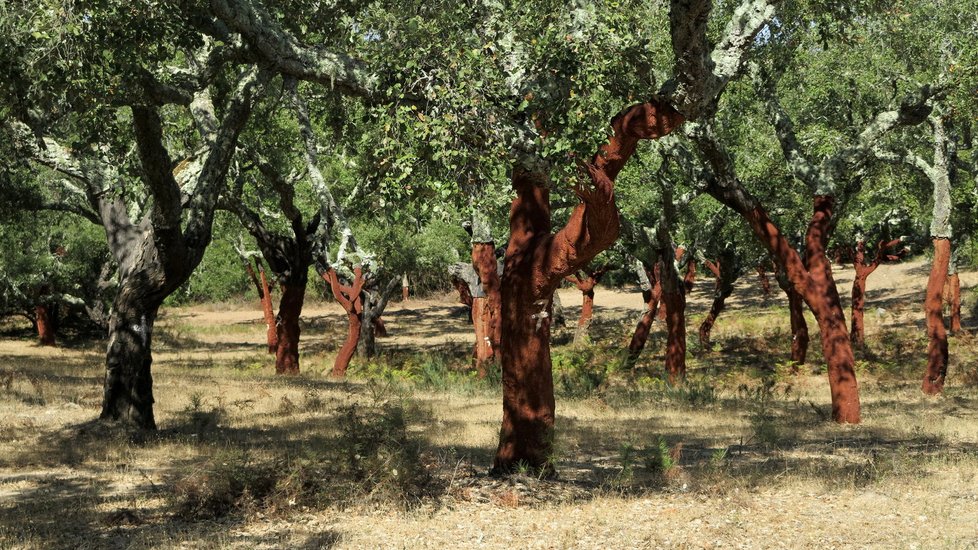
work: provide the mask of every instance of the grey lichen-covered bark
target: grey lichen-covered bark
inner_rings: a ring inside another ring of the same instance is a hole
[[[729,81],[737,76],[743,69],[746,58],[757,34],[774,15],[778,0],[744,0],[735,10],[732,17],[727,23],[719,41],[714,46],[709,43],[707,29],[713,4],[712,0],[671,0],[670,5],[670,23],[672,44],[675,59],[674,78],[661,89],[659,94],[669,97],[674,106],[689,120],[707,118],[715,111],[719,97]]]
[[[345,54],[303,44],[283,28],[279,23],[260,3],[247,0],[210,0],[211,12],[232,31],[240,34],[256,56],[275,71],[283,75],[302,80],[315,81],[345,94],[370,98],[376,94],[377,86],[376,77],[371,74],[361,62]]]
[[[120,421],[136,428],[155,429],[151,368],[152,331],[159,307],[163,300],[186,280],[200,261],[210,240],[214,209],[240,133],[249,117],[254,99],[271,75],[250,70],[244,73],[231,93],[220,122],[204,130],[205,154],[200,169],[192,173],[196,176],[181,189],[169,153],[164,143],[162,118],[157,107],[151,104],[132,105],[132,119],[143,182],[152,200],[149,212],[133,221],[126,203],[112,189],[124,181],[110,160],[69,150],[48,137],[39,140],[45,147],[23,144],[34,161],[57,171],[82,184],[89,208],[96,213],[105,230],[109,247],[119,265],[118,290],[110,314],[104,391],[101,418]],[[215,112],[205,92],[198,92],[201,107]]]
[[[794,177],[806,185],[814,195],[834,196],[843,201],[857,192],[866,167],[885,136],[899,127],[917,125],[924,121],[932,110],[931,101],[935,94],[942,93],[941,89],[933,86],[924,86],[915,94],[906,98],[897,106],[882,111],[872,118],[851,141],[834,154],[826,157],[819,163],[814,162],[804,151],[795,134],[793,121],[781,105],[775,89],[775,83],[757,65],[751,65],[751,72],[756,88],[765,105],[769,119],[774,129],[786,161]]]

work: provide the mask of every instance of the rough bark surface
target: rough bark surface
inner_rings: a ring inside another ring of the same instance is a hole
[[[555,234],[551,233],[549,194],[546,177],[520,166],[513,168],[512,184],[516,194],[510,210],[510,240],[507,248],[501,290],[502,329],[500,346],[503,384],[503,420],[493,470],[497,473],[510,472],[522,465],[546,474],[552,472],[551,454],[555,407],[550,349],[550,315],[552,295],[561,280],[586,264],[617,239],[620,229],[613,187],[614,179],[634,152],[640,139],[654,139],[666,134],[683,122],[683,117],[671,107],[647,103],[627,109],[612,122],[613,133],[609,141],[584,169],[585,180],[576,188],[581,203],[574,208],[566,225]]]
[[[652,271],[644,268],[649,284],[649,289],[643,289],[643,300],[646,304],[646,308],[639,321],[629,343],[626,361],[626,367],[631,369],[635,365],[648,340],[653,322],[658,315],[662,291],[659,279],[659,267],[657,262]]]
[[[942,394],[948,367],[949,352],[946,329],[944,322],[942,308],[942,292],[947,275],[950,256],[950,240],[945,238],[933,238],[934,256],[925,296],[925,310],[927,333],[929,339],[928,352],[928,361],[922,385],[922,390],[925,394],[933,395]]]
[[[304,275],[301,281],[295,281],[291,284],[282,285],[278,316],[275,323],[277,335],[276,340],[276,359],[275,368],[276,374],[284,374],[295,375],[299,374],[299,359],[300,319],[304,299],[306,283]]]
[[[853,254],[853,262],[855,273],[852,290],[851,309],[851,320],[850,339],[853,346],[863,346],[865,342],[865,330],[864,317],[866,286],[868,277],[873,273],[884,259],[897,257],[887,255],[885,251],[901,243],[900,238],[889,242],[883,241],[878,242],[875,258],[870,262],[866,264],[865,243],[862,239],[858,241]]]
[[[39,345],[44,346],[56,346],[56,332],[53,320],[48,303],[38,303],[35,307],[35,316],[37,328]]]
[[[109,330],[102,410],[99,418],[105,420],[116,420],[144,429],[156,429],[153,409],[154,400],[151,374],[152,356],[151,352],[153,327],[162,298],[153,297],[144,287],[125,279],[113,304]]]
[[[345,376],[348,367],[358,345],[362,320],[363,307],[361,293],[365,280],[362,269],[359,265],[354,271],[354,278],[350,285],[343,284],[335,270],[331,268],[322,273],[322,277],[329,284],[334,297],[348,315],[348,334],[344,343],[338,352],[331,372],[331,376],[340,378]]]

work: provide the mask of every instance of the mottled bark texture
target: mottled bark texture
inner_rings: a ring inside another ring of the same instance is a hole
[[[851,321],[850,338],[852,345],[862,347],[865,343],[865,335],[864,314],[867,279],[877,268],[884,259],[896,259],[897,256],[885,254],[887,250],[901,243],[900,238],[890,241],[879,241],[874,259],[866,264],[865,240],[858,240],[853,253],[853,263],[855,272],[852,290],[851,311]]]
[[[566,280],[574,285],[582,294],[582,308],[575,333],[574,340],[574,344],[582,344],[589,341],[589,330],[593,316],[594,289],[604,274],[610,269],[611,265],[607,265],[594,269],[583,269],[567,277]]]
[[[503,382],[503,419],[493,471],[499,473],[512,471],[522,465],[546,474],[553,471],[551,456],[555,409],[550,351],[550,314],[552,295],[562,279],[585,265],[617,239],[620,228],[613,187],[614,179],[634,152],[640,139],[653,139],[666,134],[684,120],[672,107],[647,103],[629,108],[612,121],[613,135],[589,164],[582,167],[582,180],[576,189],[581,203],[575,207],[566,225],[554,235],[551,230],[548,182],[546,176],[518,165],[513,169],[512,184],[516,194],[510,212],[510,236],[501,283],[502,325],[500,346]]]
[[[699,340],[701,349],[705,351],[709,349],[711,342],[711,332],[719,316],[725,308],[725,301],[732,293],[734,289],[734,284],[739,276],[740,271],[736,255],[732,248],[725,248],[714,263],[708,260],[704,262],[705,267],[715,276],[715,282],[713,298],[709,312],[699,328]]]
[[[350,284],[342,283],[336,271],[331,268],[323,272],[322,276],[329,285],[334,297],[348,315],[348,334],[335,359],[331,376],[340,378],[344,377],[358,344],[362,320],[363,307],[361,293],[365,280],[362,268],[358,266],[354,269],[354,278]]]
[[[922,385],[922,390],[925,394],[932,395],[942,394],[948,367],[949,353],[947,335],[942,312],[942,292],[947,275],[951,249],[950,239],[944,238],[933,238],[934,256],[926,291],[924,308],[925,312],[927,333],[929,340],[927,359],[928,359]]]
[[[271,295],[271,289],[263,266],[261,262],[258,258],[253,259],[258,271],[257,275],[255,270],[247,259],[243,257],[243,264],[252,282],[255,286],[259,297],[264,319],[266,324],[266,337],[268,353],[275,354],[278,348],[278,338],[275,315]]]
[[[360,358],[373,358],[377,353],[376,338],[387,336],[386,328],[381,318],[399,282],[398,277],[392,277],[385,285],[381,286],[376,278],[370,276],[365,284],[361,295],[362,303],[362,315],[357,353]]]

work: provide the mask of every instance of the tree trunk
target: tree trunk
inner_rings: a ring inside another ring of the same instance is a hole
[[[278,349],[278,331],[274,309],[271,297],[271,289],[264,269],[259,259],[256,257],[254,261],[260,275],[260,279],[255,270],[248,261],[246,256],[242,258],[245,269],[256,288],[259,297],[264,319],[266,323],[266,337],[268,353],[272,354],[276,354]]]
[[[942,393],[947,371],[949,355],[947,336],[942,311],[942,292],[947,275],[950,256],[950,240],[945,238],[933,238],[934,254],[933,263],[928,282],[925,300],[925,314],[929,341],[928,352],[928,361],[922,385],[922,390],[925,394],[934,395]]]
[[[361,294],[365,280],[361,266],[357,266],[354,270],[354,280],[348,285],[342,284],[336,271],[331,268],[321,274],[329,285],[336,300],[347,313],[348,317],[348,334],[344,343],[338,352],[330,376],[341,378],[345,376],[350,362],[357,348],[360,336],[363,312],[363,304]]]
[[[865,342],[864,314],[866,283],[869,273],[860,269],[859,263],[856,263],[856,272],[852,288],[850,341],[853,346],[860,347],[864,346]]]
[[[51,315],[48,303],[40,302],[35,307],[35,314],[39,345],[44,346],[55,346],[56,342],[54,321]]]
[[[764,297],[766,299],[770,298],[771,292],[771,285],[765,267],[762,265],[758,265],[756,268]]]
[[[831,224],[831,217],[834,200],[831,196],[817,195],[814,199],[813,215],[806,236],[806,265],[762,207],[757,205],[750,210],[738,210],[747,220],[756,236],[780,264],[786,278],[803,299],[814,315],[820,327],[823,353],[827,362],[834,420],[841,423],[858,423],[860,419],[860,409],[857,384],[854,369],[854,359],[843,312],[831,271],[831,265],[825,254],[825,244]]]
[[[158,311],[159,301],[149,298],[139,291],[131,281],[122,281],[117,297],[113,304],[109,330],[101,419],[119,421],[138,428],[151,430],[156,429],[153,407],[152,377],[151,372],[152,357],[151,350],[153,328]]]
[[[562,279],[584,266],[598,254],[613,244],[621,231],[614,195],[614,179],[637,148],[640,139],[653,139],[664,135],[683,122],[683,116],[669,106],[646,103],[625,110],[612,121],[613,135],[589,163],[581,165],[581,178],[590,180],[576,188],[580,202],[574,209],[564,227],[552,235],[548,177],[543,173],[533,173],[520,166],[513,167],[512,182],[516,194],[510,210],[510,235],[501,287],[502,328],[500,345],[503,389],[503,418],[493,471],[497,473],[511,472],[522,465],[543,475],[555,473],[551,457],[555,411],[550,343],[551,305],[553,294]]]
[[[402,274],[402,301],[407,301],[409,297],[409,281],[407,273]]]
[[[714,294],[714,298],[707,316],[699,327],[699,340],[701,349],[705,351],[709,349],[711,342],[711,331],[717,319],[725,307],[725,301],[732,293],[734,289],[733,284],[736,280],[739,270],[733,265],[735,261],[731,253],[715,263],[707,261],[704,265],[714,274],[716,280]]]
[[[593,311],[594,291],[592,290],[582,292],[583,296],[582,310],[575,333],[574,340],[574,344],[582,344],[589,340],[589,330],[593,316]]]
[[[669,383],[674,384],[681,383],[686,377],[686,341],[685,308],[686,304],[683,281],[672,265],[662,265],[662,291],[661,300],[666,316],[666,324],[667,340],[665,358],[665,367]],[[662,254],[659,262],[672,262],[668,255]]]
[[[298,281],[282,284],[278,316],[275,324],[277,328],[276,343],[276,359],[275,368],[276,374],[282,374],[295,375],[299,374],[299,358],[300,318],[304,300],[305,290],[305,276]]]
[[[493,242],[473,242],[472,247],[472,266],[478,276],[482,291],[483,297],[474,300],[482,303],[477,304],[473,303],[473,322],[475,326],[476,342],[475,356],[476,368],[480,378],[485,376],[492,363],[498,360],[497,354],[501,337],[501,295],[500,280]]]
[[[804,298],[819,325],[823,354],[827,363],[832,399],[833,418],[839,423],[860,423],[860,403],[854,367],[855,361],[838,292],[832,274],[831,263],[825,252],[830,230],[834,197],[826,195],[816,195],[814,199],[814,211],[806,236],[806,259],[809,283]]]
[[[961,332],[961,291],[959,275],[956,271],[948,277],[949,295],[950,308],[951,328],[951,333],[957,333]]]
[[[794,371],[797,375],[799,365],[805,365],[807,357],[807,352],[810,340],[807,323],[804,313],[804,300],[793,287],[788,287],[786,291],[789,303],[790,328],[792,337],[791,348],[791,361],[795,364]]]
[[[649,280],[650,288],[643,291],[643,297],[646,307],[637,325],[629,344],[625,368],[633,368],[645,346],[654,320],[657,317],[661,298],[661,286],[659,282],[659,267],[657,262],[652,271],[646,270],[646,274]]]

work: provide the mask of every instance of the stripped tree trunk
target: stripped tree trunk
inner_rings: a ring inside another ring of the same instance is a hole
[[[756,269],[761,286],[763,294],[765,299],[769,299],[771,294],[771,285],[768,277],[766,268],[763,264],[759,264]]]
[[[409,297],[409,280],[406,271],[402,276],[402,301],[407,301]]]
[[[498,360],[497,352],[499,348],[501,336],[501,297],[500,280],[493,242],[484,237],[472,243],[472,266],[478,278],[482,296],[474,299],[472,316],[476,334],[475,360],[476,368],[480,378],[485,377],[492,364]]]
[[[278,330],[276,326],[276,320],[271,295],[271,291],[264,268],[257,256],[254,261],[260,275],[256,275],[255,270],[247,260],[243,257],[243,262],[247,273],[255,286],[259,296],[264,318],[266,325],[266,335],[268,352],[272,354],[277,353],[278,347]]]
[[[574,338],[574,344],[582,344],[589,340],[589,330],[593,316],[593,311],[594,289],[600,279],[611,267],[606,265],[594,270],[581,270],[565,279],[575,285],[582,293],[583,300],[582,308]]]
[[[927,333],[929,339],[928,352],[928,361],[922,385],[922,390],[925,394],[934,395],[942,393],[948,367],[949,353],[946,330],[942,310],[942,292],[947,276],[951,245],[949,238],[933,238],[934,257],[926,291],[925,304],[925,310]]]
[[[650,270],[645,268],[639,261],[636,269],[640,269],[645,276],[645,280],[639,279],[643,284],[642,294],[646,307],[637,325],[629,344],[625,366],[632,369],[646,344],[654,320],[658,314],[662,292],[659,274],[660,269],[658,263]],[[648,288],[644,288],[647,284]]]
[[[51,292],[46,286],[41,289],[39,300],[35,307],[35,319],[38,336],[38,343],[42,346],[56,346],[56,333],[55,322],[51,310],[51,304],[45,301],[45,297]]]
[[[302,271],[300,276],[283,284],[281,290],[281,295],[278,315],[275,322],[276,330],[276,359],[275,368],[276,374],[287,374],[294,375],[299,374],[299,360],[300,320],[304,299],[306,284],[306,272]]]
[[[949,273],[946,285],[946,290],[947,300],[950,310],[949,314],[951,323],[951,333],[957,333],[961,332],[961,295],[960,280],[957,268],[957,250],[951,252],[949,263]]]
[[[736,264],[736,255],[732,249],[725,249],[715,263],[708,260],[703,264],[715,275],[714,298],[707,316],[699,327],[699,341],[702,350],[708,350],[711,342],[711,331],[717,319],[725,307],[725,301],[732,293],[734,289],[734,283],[737,279],[740,271]]]
[[[344,377],[358,344],[362,319],[363,308],[361,293],[365,280],[361,267],[357,266],[354,270],[354,278],[350,285],[346,285],[341,282],[335,270],[330,268],[321,274],[325,281],[329,284],[334,297],[348,315],[348,334],[344,343],[338,352],[330,375],[339,378]]]
[[[887,256],[885,251],[900,243],[900,238],[888,242],[882,241],[878,242],[875,258],[869,264],[865,263],[865,240],[858,240],[853,257],[853,262],[855,273],[852,290],[851,313],[851,323],[850,338],[852,345],[862,347],[865,343],[865,337],[864,314],[866,285],[868,277],[876,270],[884,258],[896,258],[896,256]]]
[[[661,301],[665,314],[667,340],[665,358],[665,368],[669,382],[675,384],[682,382],[686,375],[686,341],[685,308],[686,304],[684,288],[684,282],[673,264],[672,255],[666,254],[660,254]]]
[[[553,293],[563,278],[582,267],[617,239],[620,229],[614,194],[614,178],[634,152],[640,139],[654,139],[666,134],[684,120],[672,107],[647,103],[629,108],[612,122],[613,134],[609,141],[585,168],[586,182],[581,182],[576,190],[581,201],[575,208],[567,223],[556,235],[551,233],[549,190],[546,176],[519,166],[513,168],[512,183],[516,194],[510,212],[510,239],[507,249],[501,289],[502,307],[501,355],[503,384],[503,418],[493,471],[499,473],[510,472],[522,465],[546,475],[553,472],[551,457],[555,408],[550,350],[550,312]]]

